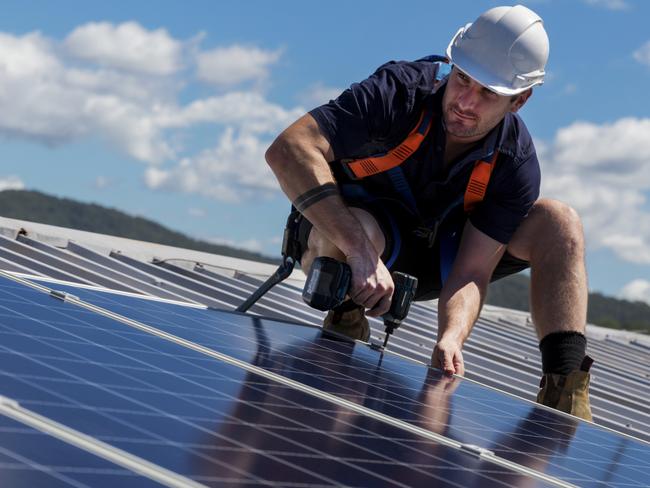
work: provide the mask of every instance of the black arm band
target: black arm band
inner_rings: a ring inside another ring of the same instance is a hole
[[[293,204],[298,211],[302,213],[309,207],[323,199],[330,196],[339,194],[338,188],[335,183],[327,183],[311,189],[296,198]]]

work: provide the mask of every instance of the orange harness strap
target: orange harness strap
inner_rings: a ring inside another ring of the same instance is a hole
[[[491,175],[493,169],[499,153],[495,150],[494,154],[490,161],[477,160],[475,164],[464,195],[464,211],[469,214],[479,202],[480,203],[484,198]]]
[[[347,174],[355,179],[360,179],[390,170],[402,164],[411,154],[417,150],[428,133],[432,124],[433,114],[430,110],[424,110],[416,126],[402,143],[383,155],[342,162]],[[469,214],[484,198],[491,174],[499,153],[495,150],[494,154],[490,161],[477,160],[475,164],[464,195],[464,211]]]
[[[432,115],[431,111],[424,110],[416,126],[402,143],[388,152],[384,155],[365,158],[344,163],[351,172],[358,180],[375,174],[387,171],[402,164],[411,154],[417,150],[428,133],[431,125]]]

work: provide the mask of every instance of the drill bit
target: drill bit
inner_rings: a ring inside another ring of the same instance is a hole
[[[390,332],[387,331],[385,334],[385,338],[383,344],[382,349],[385,349],[387,345],[390,336]]]

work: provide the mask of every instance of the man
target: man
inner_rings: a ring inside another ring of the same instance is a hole
[[[540,170],[532,139],[516,112],[529,100],[533,87],[542,83],[550,45],[540,17],[521,5],[491,9],[456,33],[446,52],[453,67],[448,76],[440,77],[440,57],[430,57],[416,62],[388,62],[367,79],[351,86],[338,99],[309,112],[284,131],[267,151],[267,160],[284,190],[303,217],[300,227],[303,269],[308,269],[316,256],[328,256],[348,262],[353,272],[349,300],[326,316],[324,327],[360,340],[368,340],[367,316],[380,316],[388,310],[394,286],[388,269],[406,272],[419,278],[418,299],[438,298],[438,339],[432,355],[432,365],[450,374],[464,374],[462,348],[479,314],[489,282],[531,266],[531,314],[540,340],[544,376],[538,402],[591,420],[588,393],[590,359],[584,355],[587,290],[581,222],[575,212],[563,203],[539,198]]]

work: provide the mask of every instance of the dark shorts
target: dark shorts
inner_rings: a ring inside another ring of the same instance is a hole
[[[359,203],[349,203],[350,207],[360,208],[369,212],[377,221],[386,239],[385,249],[381,258],[389,270],[403,272],[418,278],[418,286],[416,300],[429,300],[438,298],[442,288],[441,269],[441,243],[439,238],[435,240],[433,246],[429,247],[427,240],[415,235],[414,231],[416,227],[411,216],[397,205],[392,205],[384,201],[374,201]],[[529,267],[529,263],[513,256],[506,251],[495,269],[491,278],[491,282],[522,271]],[[298,236],[302,250],[306,248],[309,235],[313,225],[303,217],[298,232]]]

